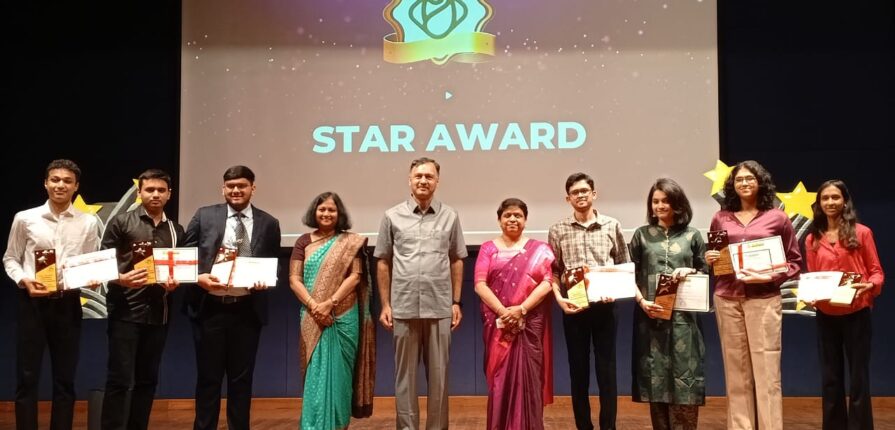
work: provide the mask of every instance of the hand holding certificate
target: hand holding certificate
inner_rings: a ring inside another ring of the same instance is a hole
[[[788,268],[786,256],[780,235],[766,238],[747,241],[728,245],[728,248],[734,270],[738,279],[743,279],[751,274],[762,275],[768,275],[774,273],[787,272]]]
[[[102,282],[119,279],[119,275],[115,249],[108,249],[71,257],[66,260],[63,270],[63,278],[66,289],[87,287],[96,285],[97,282]]]
[[[198,276],[198,248],[154,248],[153,253],[156,277],[159,283],[165,283],[170,279],[180,282],[197,282]]]
[[[257,285],[263,285],[267,287],[275,287],[277,280],[277,258],[241,257],[237,257],[233,264],[232,274],[230,280],[230,286],[236,288],[252,288]]]
[[[600,302],[607,298],[615,300],[635,297],[636,284],[634,273],[635,267],[634,263],[624,263],[619,265],[607,266],[590,267],[585,275],[587,281],[587,294],[589,302]]]
[[[707,312],[710,310],[709,291],[709,276],[704,274],[690,274],[682,281],[678,287],[674,305],[674,310],[680,311],[703,312]]]

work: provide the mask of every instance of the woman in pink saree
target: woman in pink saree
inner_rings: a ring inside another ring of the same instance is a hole
[[[544,300],[551,292],[551,265],[555,256],[547,243],[525,237],[523,233],[528,213],[527,206],[522,200],[511,198],[503,201],[497,211],[502,235],[481,245],[475,268],[475,290],[482,300],[483,333],[485,346],[484,365],[489,391],[488,399],[487,426],[489,430],[520,429],[524,430],[543,429],[543,407],[553,401],[552,378],[552,350],[549,300]]]

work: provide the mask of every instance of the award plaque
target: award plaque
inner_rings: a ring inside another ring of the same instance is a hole
[[[35,280],[45,286],[48,292],[56,292],[58,288],[56,265],[56,256],[55,249],[48,249],[44,250],[35,250]]]
[[[156,270],[154,260],[152,243],[149,241],[142,241],[132,243],[132,257],[133,265],[135,270],[141,269],[145,269],[147,273],[146,285],[157,283]]]
[[[713,251],[720,251],[720,258],[712,265],[712,269],[715,276],[734,274],[734,269],[730,253],[728,252],[729,240],[728,232],[725,230],[720,230],[716,231],[709,231],[707,235],[708,239],[707,248]]]
[[[862,276],[861,274],[853,272],[844,272],[838,288],[835,289],[830,300],[830,305],[841,307],[849,307],[851,306],[856,294],[856,290],[852,287],[852,284],[861,282]]]
[[[565,281],[565,285],[570,285],[567,291],[567,298],[576,306],[582,309],[585,309],[589,307],[589,302],[587,292],[588,281],[585,276],[588,270],[587,266],[578,268],[570,269],[565,272],[563,276]]]
[[[218,279],[218,282],[222,284],[229,285],[233,271],[235,261],[238,254],[238,250],[233,248],[228,248],[220,247],[215,258],[210,274]]]
[[[667,320],[671,319],[673,309],[675,304],[677,292],[680,281],[675,279],[669,274],[657,274],[657,283],[654,303],[662,307],[662,311],[656,314],[656,318]]]

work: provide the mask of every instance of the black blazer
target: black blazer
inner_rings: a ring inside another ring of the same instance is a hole
[[[228,212],[226,203],[199,208],[187,227],[183,247],[198,247],[198,273],[210,273],[214,260],[223,240]],[[281,234],[278,219],[252,205],[253,217],[253,225],[251,241],[252,252],[255,257],[277,258],[279,254]],[[191,318],[196,318],[201,314],[208,292],[196,284],[185,285],[183,311]],[[251,298],[256,313],[260,322],[266,325],[268,317],[267,291],[252,291]]]

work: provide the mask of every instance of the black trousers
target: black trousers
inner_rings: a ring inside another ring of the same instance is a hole
[[[18,313],[16,371],[17,384],[15,405],[16,425],[17,430],[36,430],[38,426],[38,386],[44,350],[49,349],[53,382],[50,430],[72,429],[74,398],[74,379],[78,361],[82,316],[79,296],[75,290],[60,298],[31,298],[26,290],[18,289],[17,308]]]
[[[221,398],[222,381],[226,373],[227,379],[227,418],[229,430],[249,430],[253,375],[257,350],[260,336],[261,326],[250,300],[227,304],[207,300],[199,316],[192,321],[195,346],[197,358],[196,415],[194,423],[194,430],[210,430],[217,429]]]
[[[827,315],[817,311],[816,318],[822,379],[823,430],[864,430],[873,428],[869,365],[871,350],[872,320],[871,310],[866,308],[854,313],[838,316]],[[844,369],[848,369],[850,383],[847,407]]]
[[[599,389],[600,408],[599,425],[602,430],[611,430],[616,428],[617,401],[616,363],[616,336],[617,324],[614,303],[592,303],[589,308],[577,314],[563,314],[563,323],[568,355],[573,409],[576,425],[579,430],[589,430],[594,429],[590,414],[591,410],[589,400],[590,367],[591,363],[590,357],[591,345],[594,351],[596,376]]]
[[[158,380],[159,368],[167,335],[168,325],[153,325],[114,320],[108,320],[109,349],[106,386],[104,396],[101,422],[103,430],[147,430]]]

